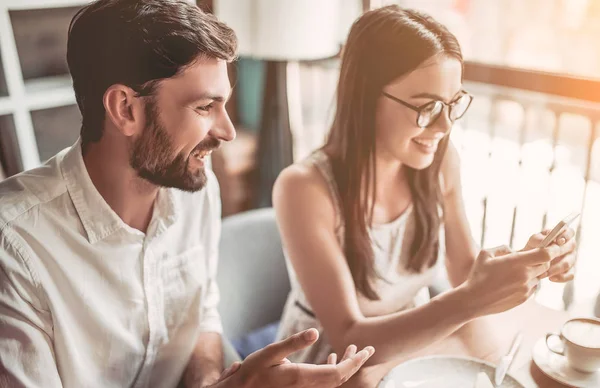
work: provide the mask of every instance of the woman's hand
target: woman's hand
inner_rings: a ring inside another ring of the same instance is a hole
[[[576,261],[577,260],[576,249],[575,232],[572,228],[568,228],[556,238],[554,244],[560,246],[573,243],[573,250],[553,260],[548,271],[538,277],[540,280],[547,277],[553,282],[568,282],[574,278]],[[551,230],[545,230],[537,234],[531,236],[527,244],[522,251],[526,251],[534,249],[539,246],[542,241],[548,234]]]
[[[574,240],[570,239],[561,245],[553,244],[545,248],[538,248],[515,252],[505,246],[481,251],[467,280],[461,287],[465,287],[468,296],[465,301],[465,307],[474,309],[476,315],[486,315],[506,311],[523,303],[533,294],[541,277],[549,271],[553,262],[572,253],[576,245]]]

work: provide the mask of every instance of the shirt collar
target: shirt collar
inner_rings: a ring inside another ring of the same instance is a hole
[[[91,180],[83,160],[81,144],[81,138],[68,150],[60,163],[63,176],[65,180],[68,192],[85,230],[88,240],[92,244],[102,240],[116,231],[122,229],[135,233],[142,233],[126,225],[122,220],[106,202]],[[153,210],[153,220],[157,219],[161,232],[176,221],[177,208],[176,197],[173,189],[161,188]]]

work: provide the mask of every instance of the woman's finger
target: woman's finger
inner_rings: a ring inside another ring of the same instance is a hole
[[[571,228],[567,228],[565,231],[560,234],[556,240],[557,245],[562,245],[573,238],[575,235],[575,231]]]
[[[575,266],[576,262],[576,254],[569,254],[562,257],[559,261],[553,262],[547,273],[550,278],[558,275],[565,274],[571,270]]]
[[[551,281],[557,283],[565,283],[570,281],[574,279],[575,275],[575,270],[573,267],[572,269],[565,273],[553,276],[548,279]]]

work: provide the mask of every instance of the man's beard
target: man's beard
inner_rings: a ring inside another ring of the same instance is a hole
[[[198,191],[206,185],[207,179],[205,169],[201,168],[196,171],[189,171],[189,155],[178,154],[173,160],[174,148],[167,132],[160,122],[154,101],[148,100],[145,107],[146,125],[144,133],[133,143],[130,159],[130,164],[140,177],[158,186],[175,188],[190,192]],[[199,143],[194,151],[205,151],[218,148],[220,144],[219,139],[208,137]]]

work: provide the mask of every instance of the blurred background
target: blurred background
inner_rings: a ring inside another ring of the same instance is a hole
[[[600,234],[600,0],[198,0],[199,7],[215,13],[233,27],[240,37],[240,59],[229,67],[235,93],[227,108],[238,130],[238,138],[213,154],[212,166],[220,181],[224,217],[254,208],[270,206],[270,189],[279,171],[292,162],[304,158],[325,140],[335,105],[334,97],[339,67],[339,54],[352,21],[367,9],[393,3],[425,11],[439,20],[458,36],[466,58],[465,89],[476,96],[470,111],[455,127],[451,136],[461,153],[464,196],[471,227],[476,240],[486,247],[507,244],[520,249],[531,234],[552,225],[574,210],[583,213],[576,226],[579,243],[579,261],[576,280],[566,286],[544,282],[536,297],[540,303],[559,309],[572,308],[588,313],[595,307],[600,284]],[[75,102],[65,58],[67,29],[71,18],[86,1],[76,0],[0,0],[0,179],[34,167],[77,140],[81,118]]]

